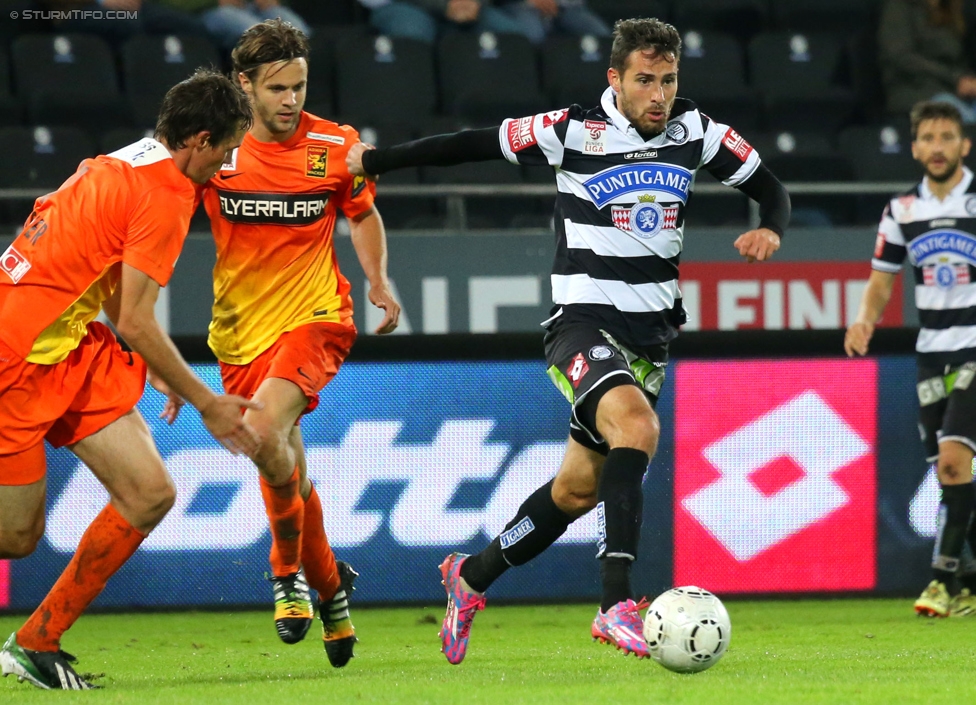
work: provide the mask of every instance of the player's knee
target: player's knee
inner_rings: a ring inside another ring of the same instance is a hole
[[[628,412],[617,419],[614,433],[606,438],[612,448],[623,447],[640,449],[647,453],[650,458],[654,456],[660,434],[660,424],[657,416],[651,409],[635,409]]]
[[[274,429],[256,429],[259,439],[259,446],[252,459],[267,479],[273,482],[282,482],[287,480],[294,471],[295,462],[292,457],[294,454],[288,442],[287,436]]]
[[[972,456],[968,448],[955,448],[953,444],[944,444],[940,448],[940,452],[937,467],[938,480],[943,484],[959,484],[971,480],[973,476]]]
[[[175,486],[167,474],[163,472],[156,482],[144,484],[140,489],[139,495],[129,503],[140,527],[153,527],[162,520],[174,505],[177,495]]]

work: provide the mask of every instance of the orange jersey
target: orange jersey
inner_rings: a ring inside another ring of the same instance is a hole
[[[176,166],[168,150],[160,142],[147,138],[109,155],[84,160],[74,174],[57,191],[38,199],[24,229],[0,258],[0,337],[16,354],[31,363],[54,364],[64,360],[79,343],[120,280],[122,262],[140,270],[164,287],[169,281],[183,244],[196,201],[193,184]]]
[[[333,236],[337,210],[352,218],[373,207],[375,184],[350,174],[344,162],[348,149],[358,141],[357,131],[303,112],[295,135],[284,143],[261,143],[249,133],[233,157],[209,183],[203,198],[216,241],[217,259],[214,271],[214,304],[208,344],[221,362],[238,365],[249,363],[274,344],[281,334],[311,322],[330,322],[353,326],[349,282],[341,275],[334,255]]]

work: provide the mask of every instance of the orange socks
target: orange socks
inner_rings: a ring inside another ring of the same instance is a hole
[[[120,515],[110,502],[99,514],[85,532],[73,557],[51,590],[17,634],[17,643],[23,647],[37,651],[57,651],[60,647],[60,639],[104,588],[108,580],[134,553],[145,538]]]
[[[272,486],[262,476],[260,480],[261,491],[270,524],[272,539],[270,562],[274,576],[281,577],[295,573],[299,570],[300,565],[304,508],[305,504],[300,495],[299,471],[297,465],[294,473],[284,485]]]
[[[308,584],[318,592],[320,601],[326,601],[332,598],[338,590],[340,583],[335,557],[327,539],[324,527],[322,505],[313,483],[309,497],[305,501],[301,556]]]

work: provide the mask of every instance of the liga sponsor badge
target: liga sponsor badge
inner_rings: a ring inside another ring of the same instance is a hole
[[[328,161],[328,147],[317,145],[308,145],[306,148],[306,176],[318,178],[323,178],[326,176]]]

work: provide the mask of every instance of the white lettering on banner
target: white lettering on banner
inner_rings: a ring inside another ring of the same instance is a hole
[[[751,306],[743,306],[739,304],[740,299],[754,299],[759,297],[760,291],[759,281],[721,281],[718,285],[718,330],[733,330],[743,325],[750,325],[756,322],[756,310]]]
[[[498,333],[498,308],[504,306],[539,306],[541,299],[541,288],[538,275],[529,276],[498,276],[470,277],[469,282],[469,324],[471,333]]]
[[[746,561],[824,518],[850,501],[850,497],[831,475],[871,451],[868,443],[814,391],[805,391],[784,404],[720,439],[703,450],[703,455],[720,474],[720,478],[682,500],[682,506],[739,561]],[[753,473],[782,457],[789,457],[804,473],[803,477],[768,497],[748,477]]]
[[[938,517],[940,493],[940,485],[935,470],[930,468],[923,479],[909,505],[909,522],[916,534],[924,538],[935,538],[938,528]]]
[[[497,535],[527,496],[553,476],[563,455],[564,443],[543,442],[526,446],[502,469],[512,450],[508,444],[486,441],[495,423],[490,420],[447,420],[431,443],[395,443],[403,425],[400,421],[359,421],[352,424],[339,446],[312,445],[307,452],[310,475],[321,489],[326,528],[332,545],[341,548],[361,546],[383,528],[384,512],[356,508],[367,489],[375,482],[403,482],[407,485],[390,514],[390,530],[395,540],[405,546],[443,545],[452,547],[481,535],[489,539]],[[165,459],[178,489],[176,505],[144,543],[141,550],[240,550],[266,537],[268,527],[254,467],[248,459],[217,449],[194,448],[179,451]],[[69,553],[74,551],[83,532],[109,499],[106,492],[85,466],[79,463],[49,514],[46,539],[55,551]],[[468,480],[488,481],[500,475],[500,479],[486,508],[448,509],[448,505],[461,484]],[[227,507],[219,513],[188,512],[196,496],[206,485],[237,485]],[[575,522],[559,541],[563,543],[588,543],[596,540],[595,520],[588,517]]]
[[[694,327],[685,326],[685,330],[698,330],[711,326],[719,330],[733,330],[750,327],[760,327],[767,330],[796,329],[835,329],[850,325],[856,318],[861,296],[867,285],[867,279],[829,279],[818,282],[801,279],[721,279],[707,287],[696,279],[680,280],[680,286],[685,298],[685,307],[695,322]]]
[[[791,329],[802,329],[808,327],[818,329],[834,329],[841,328],[840,284],[837,280],[823,282],[822,287],[823,296],[822,304],[807,281],[791,281],[788,285],[789,309],[789,323]]]

